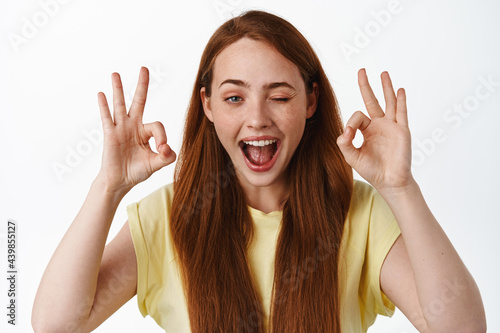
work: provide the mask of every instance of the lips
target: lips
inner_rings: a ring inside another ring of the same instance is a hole
[[[263,172],[267,171],[273,167],[276,161],[281,145],[281,141],[275,137],[265,136],[260,137],[247,137],[240,141],[239,146],[246,164],[252,171],[259,172]]]

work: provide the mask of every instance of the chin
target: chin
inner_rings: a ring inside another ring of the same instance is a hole
[[[248,169],[243,172],[238,171],[237,173],[240,183],[244,182],[245,184],[257,187],[268,187],[273,185],[277,185],[278,181],[281,177],[274,172],[271,171],[266,173],[256,174]],[[243,168],[247,168],[244,165]]]

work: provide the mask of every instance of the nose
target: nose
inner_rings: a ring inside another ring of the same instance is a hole
[[[254,103],[249,103],[247,113],[246,111],[247,117],[247,126],[250,128],[255,129],[270,128],[272,125],[270,110],[266,107],[265,102],[256,102]]]

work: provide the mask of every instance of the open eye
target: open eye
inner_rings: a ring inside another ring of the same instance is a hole
[[[226,97],[225,101],[231,103],[237,103],[241,101],[242,99],[241,97],[237,96],[232,96],[227,98]]]

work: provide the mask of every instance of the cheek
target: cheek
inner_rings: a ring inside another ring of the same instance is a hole
[[[214,114],[214,125],[217,135],[223,146],[227,149],[227,145],[235,141],[238,133],[238,125],[234,118],[235,117],[230,117],[219,114]]]
[[[305,126],[306,118],[306,111],[302,108],[293,108],[284,113],[281,119],[281,126],[283,131],[300,131],[301,134]]]

